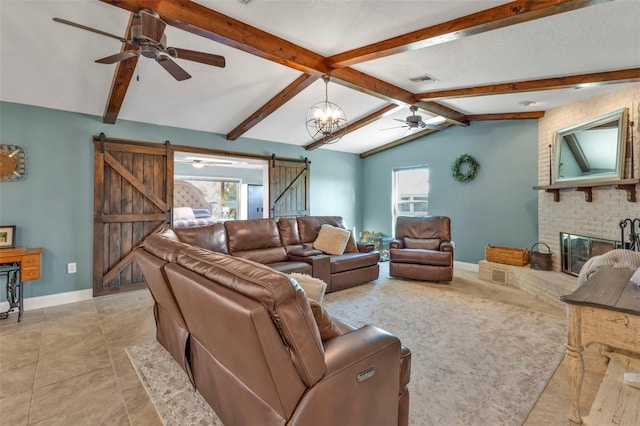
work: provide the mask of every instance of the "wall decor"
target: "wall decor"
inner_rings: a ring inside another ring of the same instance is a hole
[[[474,179],[477,173],[480,166],[477,160],[470,155],[465,153],[461,155],[455,159],[451,166],[452,175],[454,179],[460,182],[468,181]],[[461,170],[465,164],[466,166],[466,173],[462,173]]]
[[[13,248],[15,245],[15,235],[16,225],[10,226],[0,226],[0,248]]]
[[[0,144],[0,181],[16,181],[24,179],[26,171],[26,155],[24,151],[21,147],[13,145]]]
[[[628,125],[628,108],[623,108],[590,120],[557,131],[555,136],[554,183],[574,182],[587,183],[624,178],[624,164]]]

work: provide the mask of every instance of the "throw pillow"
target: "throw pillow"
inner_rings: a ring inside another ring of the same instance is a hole
[[[358,249],[355,240],[353,236],[353,231],[350,231],[350,235],[344,251],[346,253],[357,253]]]
[[[412,249],[438,250],[440,246],[440,239],[421,239],[405,237],[404,242],[405,248]]]
[[[321,338],[322,342],[324,342],[340,335],[339,331],[324,308],[317,302],[312,299],[309,299],[309,303],[320,333]]]
[[[173,209],[173,218],[175,219],[179,219],[194,220],[195,216],[192,208],[190,207],[177,207]]]
[[[347,243],[351,234],[349,231],[344,229],[325,224],[321,226],[318,236],[314,242],[313,247],[326,253],[334,255],[339,255],[343,254]]]
[[[303,289],[308,298],[316,301],[319,303],[321,303],[327,288],[327,284],[323,281],[317,278],[315,278],[306,274],[298,273],[289,273],[290,277],[294,279]]]

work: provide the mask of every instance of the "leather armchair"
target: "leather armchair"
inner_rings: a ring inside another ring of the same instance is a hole
[[[443,281],[448,282],[453,279],[453,257],[454,251],[451,243],[450,218],[442,216],[399,216],[396,221],[395,232],[395,238],[390,244],[390,276],[427,281]]]

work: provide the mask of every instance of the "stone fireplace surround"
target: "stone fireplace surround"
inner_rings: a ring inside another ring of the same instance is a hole
[[[556,296],[571,293],[577,286],[577,277],[561,272],[560,243],[560,233],[565,232],[608,240],[620,240],[620,220],[631,217],[637,217],[640,210],[640,202],[634,203],[627,201],[627,192],[618,190],[611,186],[593,187],[593,201],[588,203],[583,193],[570,189],[561,190],[560,202],[555,202],[553,194],[538,189],[538,241],[545,243],[551,248],[553,260],[553,271],[539,271],[531,269],[529,265],[521,267],[505,265],[484,261],[479,262],[480,279],[515,286],[536,297],[555,303],[561,303]],[[633,133],[634,178],[640,177],[640,84],[632,87],[569,105],[546,111],[544,116],[538,120],[538,185],[542,186],[550,184],[549,168],[550,156],[549,144],[553,144],[556,131],[597,117],[620,108],[629,108],[629,122],[634,122],[634,126],[629,128]],[[625,178],[631,178],[630,170],[630,150],[631,132],[629,130],[625,174]],[[640,185],[636,185],[636,192],[640,191]]]

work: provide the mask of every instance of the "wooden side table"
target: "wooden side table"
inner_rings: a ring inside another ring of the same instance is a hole
[[[17,308],[18,310],[18,322],[20,322],[22,313],[24,311],[23,300],[23,283],[26,281],[38,280],[41,275],[41,258],[44,248],[31,248],[19,247],[8,249],[0,249],[0,275],[6,275],[6,284],[9,307],[7,311],[0,314],[1,319],[7,318],[10,312]]]
[[[585,346],[595,342],[605,345],[609,351],[619,351],[636,354],[640,354],[640,288],[629,281],[634,271],[626,269],[603,267],[572,294],[559,298],[567,304],[568,326],[568,338],[566,356],[566,364],[569,380],[571,404],[569,418],[571,424],[577,425],[583,423],[579,410],[579,403],[584,370],[584,364],[582,354]]]

